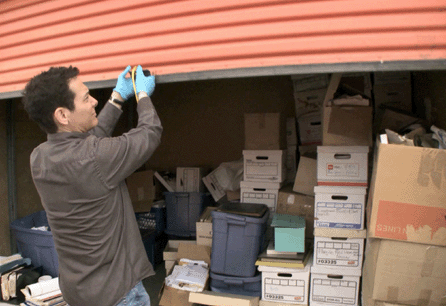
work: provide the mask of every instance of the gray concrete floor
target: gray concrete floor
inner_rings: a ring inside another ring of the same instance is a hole
[[[147,278],[143,280],[143,284],[150,297],[151,301],[151,306],[158,306],[159,304],[159,292],[166,276],[164,260],[163,262],[159,264],[155,267],[155,275]]]

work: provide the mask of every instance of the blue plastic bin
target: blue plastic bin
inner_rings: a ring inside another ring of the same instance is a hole
[[[255,263],[259,254],[266,246],[266,235],[267,223],[269,216],[269,210],[260,218],[246,216],[218,211],[212,211],[213,224],[212,227],[213,233],[210,270],[214,273],[231,276],[248,277],[253,277],[256,272],[256,268]]]
[[[30,258],[33,266],[38,267],[42,266],[42,273],[50,275],[53,277],[58,277],[58,257],[55,248],[53,238],[51,231],[32,230],[31,228],[36,227],[45,226],[49,227],[45,211],[40,211],[16,220],[10,224],[10,228],[16,240],[18,251],[23,257]]]
[[[165,232],[169,235],[184,237],[192,237],[196,236],[196,223],[204,210],[207,206],[211,206],[214,202],[210,193],[190,192],[165,192],[166,213],[167,221]]]
[[[210,285],[211,291],[222,293],[227,293],[258,297],[261,297],[262,281],[261,273],[257,273],[254,277],[239,277],[223,275],[217,274],[210,271]]]

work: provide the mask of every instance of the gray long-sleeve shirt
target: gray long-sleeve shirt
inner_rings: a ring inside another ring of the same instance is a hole
[[[118,137],[110,137],[122,111],[107,102],[98,117],[99,124],[88,133],[69,132],[49,134],[46,142],[40,145],[32,152],[30,160],[33,179],[47,215],[59,260],[59,281],[64,298],[70,306],[103,305],[115,305],[141,280],[155,273],[148,259],[143,245],[130,198],[125,182],[126,178],[145,163],[159,145],[162,132],[162,126],[150,98],[142,98],[137,105],[138,117],[138,126]]]

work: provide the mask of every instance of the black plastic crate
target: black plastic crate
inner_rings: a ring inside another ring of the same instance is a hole
[[[136,217],[139,228],[141,231],[154,230],[158,234],[164,232],[166,225],[166,205],[154,205],[149,212],[141,212],[135,213],[135,217]]]
[[[154,267],[159,264],[163,261],[163,251],[167,244],[168,240],[167,234],[163,233],[157,234],[156,230],[140,230],[141,235],[144,246],[149,260]]]

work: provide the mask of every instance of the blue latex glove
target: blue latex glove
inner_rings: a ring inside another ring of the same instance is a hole
[[[155,88],[155,77],[153,76],[146,76],[144,75],[142,67],[138,64],[136,71],[136,78],[135,83],[137,94],[141,91],[147,92],[148,96],[151,96]]]
[[[129,66],[127,66],[125,70],[119,75],[116,86],[113,90],[119,93],[124,100],[128,99],[134,95],[133,85],[131,77],[125,77],[128,72],[129,72],[131,68],[130,64]]]

